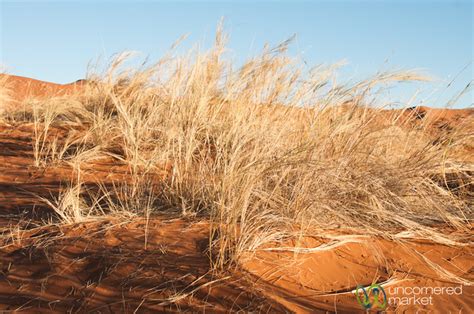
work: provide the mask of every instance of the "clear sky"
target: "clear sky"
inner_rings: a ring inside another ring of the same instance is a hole
[[[128,50],[139,51],[152,60],[159,57],[183,34],[189,35],[184,44],[184,49],[202,40],[207,45],[212,41],[217,23],[221,17],[225,17],[225,30],[230,36],[229,47],[238,63],[260,50],[266,42],[276,44],[296,34],[297,38],[292,46],[291,53],[300,56],[310,65],[347,60],[348,64],[340,74],[348,78],[363,78],[380,70],[395,69],[420,69],[436,78],[435,82],[423,85],[416,84],[392,91],[391,96],[404,102],[416,89],[421,88],[425,100],[434,88],[436,94],[429,99],[429,105],[442,106],[452,96],[463,89],[473,78],[473,1],[415,1],[206,1],[19,1],[0,1],[1,34],[0,63],[9,73],[62,83],[70,82],[84,77],[89,62]],[[456,106],[464,107],[473,105],[472,91],[459,100]],[[455,79],[447,90],[446,85]]]

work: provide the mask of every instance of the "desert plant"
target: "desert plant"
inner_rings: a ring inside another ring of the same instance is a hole
[[[285,43],[273,49],[268,48],[236,70],[225,57],[225,37],[218,32],[215,46],[208,52],[193,51],[184,57],[167,56],[154,65],[133,71],[121,68],[122,57],[117,58],[105,74],[94,76],[95,84],[77,96],[74,108],[55,107],[52,111],[35,111],[35,157],[39,166],[46,148],[44,143],[53,126],[80,124],[83,138],[74,142],[88,146],[93,155],[107,155],[130,166],[130,186],[128,200],[120,205],[135,213],[140,206],[147,217],[156,199],[163,207],[177,209],[184,215],[200,215],[211,219],[210,250],[214,264],[220,266],[238,259],[242,252],[255,249],[269,242],[281,241],[295,232],[313,234],[327,229],[342,228],[356,234],[375,234],[386,237],[397,237],[408,230],[414,237],[430,237],[442,242],[456,243],[456,237],[443,234],[438,226],[447,224],[454,228],[465,229],[472,220],[472,195],[455,193],[441,186],[433,177],[445,170],[455,143],[470,141],[473,137],[445,134],[446,141],[433,142],[421,127],[402,122],[403,111],[389,116],[382,109],[384,104],[377,103],[378,87],[388,83],[425,79],[409,70],[381,73],[358,83],[335,84],[333,67],[320,66],[309,71],[296,60],[287,56]],[[88,211],[84,214],[77,200],[78,191],[76,186],[51,205],[65,221],[77,221],[89,216]],[[159,180],[149,180],[165,169],[166,174]]]

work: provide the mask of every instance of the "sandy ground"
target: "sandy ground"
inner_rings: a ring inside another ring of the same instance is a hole
[[[373,282],[382,283],[388,299],[399,304],[388,304],[387,312],[470,313],[474,308],[472,228],[462,236],[464,245],[455,247],[437,244],[430,241],[390,240],[361,235],[345,238],[344,230],[325,231],[326,238],[306,237],[285,246],[267,246],[243,258],[241,264],[226,271],[212,272],[209,263],[209,226],[207,222],[169,216],[155,217],[147,221],[141,218],[122,219],[112,218],[90,221],[71,226],[39,225],[50,210],[37,199],[56,194],[78,174],[67,164],[40,169],[33,166],[33,125],[25,124],[14,126],[0,122],[0,224],[3,234],[12,234],[2,238],[0,248],[0,310],[36,313],[45,312],[149,313],[154,312],[221,312],[238,311],[249,312],[348,313],[365,312],[353,293],[358,285],[370,286]],[[428,131],[433,133],[451,131],[474,116],[472,110],[450,110],[419,107],[404,111],[403,116],[411,123],[430,122]],[[3,105],[13,106],[27,97],[48,97],[65,95],[79,89],[84,82],[62,85],[11,76],[6,78],[13,91]],[[92,186],[99,181],[105,184],[127,179],[127,166],[107,159],[91,162],[81,170],[82,181]],[[443,293],[431,294],[421,293],[419,287],[444,287]],[[334,247],[327,238],[328,234],[344,242]],[[157,183],[167,176],[165,172],[155,178]],[[60,134],[65,130],[51,130]],[[303,249],[295,252],[295,245]]]

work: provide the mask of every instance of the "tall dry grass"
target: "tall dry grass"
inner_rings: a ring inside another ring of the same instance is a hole
[[[107,156],[129,165],[130,181],[119,183],[113,190],[99,189],[106,201],[98,212],[106,213],[109,206],[113,213],[129,211],[149,216],[158,211],[174,211],[186,216],[204,216],[211,220],[210,252],[216,267],[237,259],[242,253],[296,234],[312,234],[338,228],[357,234],[373,234],[385,237],[428,237],[444,243],[455,243],[456,238],[443,234],[439,225],[465,230],[472,219],[472,193],[460,188],[455,191],[444,188],[436,178],[456,163],[449,157],[456,146],[472,140],[472,135],[455,136],[446,141],[433,142],[422,129],[401,125],[399,115],[389,118],[370,106],[377,98],[378,87],[385,84],[424,79],[413,72],[380,73],[367,80],[350,84],[336,84],[334,78],[335,66],[319,66],[309,71],[297,60],[287,56],[285,43],[273,49],[268,48],[236,69],[226,57],[225,38],[219,31],[213,48],[204,53],[196,49],[184,56],[176,56],[173,51],[155,64],[137,69],[123,68],[124,56],[117,57],[105,73],[91,75],[89,84],[77,95],[44,102],[34,112],[36,139],[34,146],[38,166],[44,166],[51,160],[50,151],[57,151],[55,161],[64,159],[78,168],[90,159]],[[90,217],[91,205],[77,201],[82,195],[79,184],[51,204],[68,223]],[[48,137],[48,128],[55,126],[68,127],[75,138],[65,142],[67,147],[51,149],[54,138]],[[164,169],[169,170],[169,175],[158,183],[149,178]],[[74,151],[67,150],[74,143]]]

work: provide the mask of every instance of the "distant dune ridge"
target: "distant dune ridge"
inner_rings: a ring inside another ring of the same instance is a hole
[[[93,83],[86,79],[80,79],[74,82],[66,84],[59,84],[20,76],[5,74],[0,74],[0,80],[9,91],[2,101],[4,107],[14,103],[18,103],[28,98],[35,98],[39,99],[53,97],[63,96],[82,91],[85,85]],[[456,123],[466,119],[474,119],[474,108],[458,109],[433,108],[425,106],[417,106],[404,109],[404,116],[410,119],[427,121],[439,127],[454,127]],[[397,114],[403,109],[396,109],[385,111]],[[0,93],[0,100],[2,99]]]
[[[10,92],[10,96],[13,101],[17,101],[19,102],[29,97],[39,98],[44,97],[63,96],[78,91],[83,85],[87,84],[87,80],[82,79],[68,84],[58,84],[25,77],[6,74],[1,74],[0,79]]]

